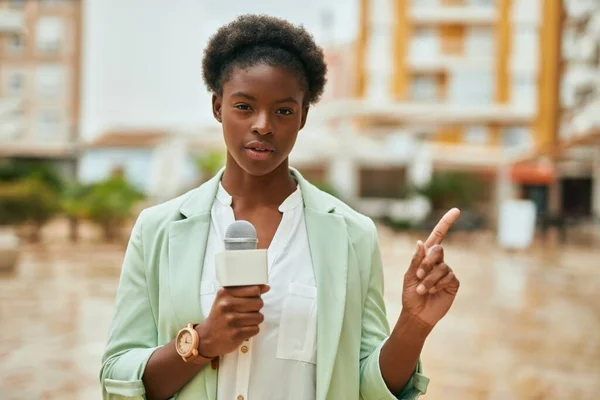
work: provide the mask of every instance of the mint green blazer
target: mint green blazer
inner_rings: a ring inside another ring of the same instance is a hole
[[[321,400],[331,399],[350,400],[416,399],[426,391],[429,379],[423,376],[420,361],[411,379],[401,393],[395,396],[387,389],[379,367],[380,349],[390,333],[383,298],[383,271],[376,228],[372,220],[358,213],[337,199],[318,189],[303,178],[297,170],[291,169],[300,186],[305,206],[305,218],[317,285],[317,376],[316,399]],[[113,317],[100,375],[104,399],[145,399],[145,391],[142,378],[147,361],[155,349],[170,342],[181,328],[190,322],[201,322],[205,317],[201,310],[199,289],[204,256],[211,219],[210,213],[223,170],[212,179],[178,198],[142,211],[134,225],[124,259]],[[173,397],[179,400],[216,400],[218,372],[207,366]]]

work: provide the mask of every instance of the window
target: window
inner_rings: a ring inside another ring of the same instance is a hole
[[[411,99],[415,101],[424,102],[433,102],[438,100],[438,88],[437,79],[432,76],[419,76],[413,78],[411,82]]]
[[[40,111],[38,116],[36,134],[37,139],[42,140],[55,141],[60,139],[61,133],[60,131],[61,127],[61,116],[60,111],[56,110],[47,109]]]
[[[532,112],[537,109],[537,81],[535,77],[527,74],[516,74],[512,76],[511,83],[511,95],[512,103],[522,109],[528,110]]]
[[[450,82],[448,96],[450,104],[471,105],[487,105],[492,103],[493,92],[494,88],[494,77],[490,71],[478,69],[472,69],[461,67],[453,70],[450,77]]]
[[[428,61],[437,59],[440,54],[440,43],[438,31],[434,28],[423,28],[415,30],[410,46],[410,59],[414,61]]]
[[[26,80],[25,77],[25,73],[21,71],[14,71],[9,74],[8,81],[8,86],[7,91],[10,95],[15,96],[19,96],[24,93]]]
[[[542,5],[545,0],[514,0],[512,6],[512,20],[515,22],[519,22],[532,24],[536,24],[539,22],[541,15]]]
[[[487,144],[489,139],[489,132],[487,126],[470,126],[465,129],[464,135],[464,142],[470,144],[474,144],[478,145]]]
[[[379,24],[383,23],[388,24],[392,22],[394,13],[393,6],[393,2],[389,0],[370,0],[370,8],[369,12],[372,23]]]
[[[467,31],[465,47],[465,55],[468,57],[474,57],[481,58],[479,57],[491,58],[494,54],[494,37],[492,29],[480,27],[470,27]]]
[[[512,126],[510,127],[503,128],[502,133],[502,142],[504,147],[511,148],[515,148],[526,149],[531,148],[533,144],[533,140],[530,128],[518,126]]]
[[[515,29],[513,30],[512,43],[513,48],[511,56],[511,63],[512,67],[521,70],[536,71],[538,63],[540,43],[540,35],[536,26],[515,26]]]
[[[64,90],[64,71],[63,67],[59,65],[48,64],[43,66],[38,67],[36,75],[36,80],[37,94],[42,97],[59,97]]]
[[[8,48],[11,53],[15,54],[23,52],[25,48],[25,38],[23,35],[15,34],[10,36],[7,40],[8,40]]]
[[[465,3],[470,6],[479,6],[490,7],[495,5],[495,0],[467,0]]]
[[[440,6],[441,4],[441,0],[412,0],[411,5],[413,7],[421,7],[425,8],[435,6]]]
[[[65,23],[63,19],[59,17],[50,16],[46,16],[39,19],[37,27],[37,49],[46,53],[56,53],[63,47],[65,35]]]
[[[397,199],[406,197],[406,168],[402,167],[374,168],[367,168],[363,167],[360,171],[360,196],[366,198],[390,198]]]

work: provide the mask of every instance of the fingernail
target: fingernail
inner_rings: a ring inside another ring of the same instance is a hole
[[[418,269],[416,274],[419,279],[423,279],[423,278],[425,275],[425,271],[422,269]]]
[[[417,289],[417,293],[421,294],[425,294],[426,290],[425,286],[423,284],[419,284],[421,285],[418,285]]]

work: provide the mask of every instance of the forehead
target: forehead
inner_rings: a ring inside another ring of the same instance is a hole
[[[243,69],[238,67],[234,68],[228,80],[223,83],[223,95],[228,96],[237,92],[242,92],[257,98],[266,100],[271,99],[275,100],[288,97],[296,98],[300,102],[304,94],[304,90],[300,83],[299,78],[291,71],[285,68],[261,64],[257,65]]]

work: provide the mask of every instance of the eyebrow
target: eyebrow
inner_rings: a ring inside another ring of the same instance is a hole
[[[281,99],[276,101],[278,104],[291,102],[297,104],[299,103],[295,100],[295,99],[291,97],[286,97],[288,98]]]
[[[255,101],[257,100],[255,97],[243,92],[239,91],[232,94],[232,97],[241,97],[245,98],[249,100]],[[278,104],[291,102],[297,104],[298,104],[297,100],[291,97],[287,97],[276,101]]]

